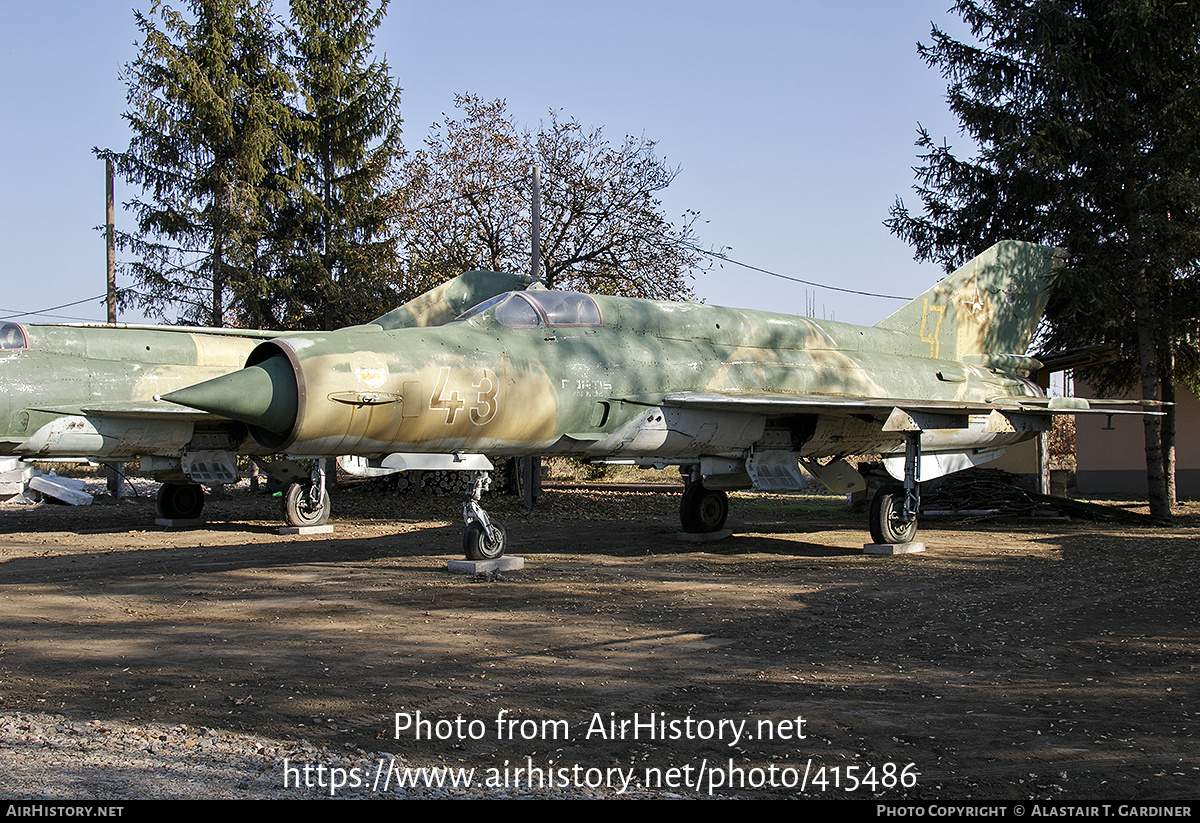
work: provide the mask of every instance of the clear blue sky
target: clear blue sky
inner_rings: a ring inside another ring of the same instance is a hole
[[[842,287],[915,296],[942,276],[935,266],[913,263],[910,249],[881,226],[896,195],[913,204],[914,133],[918,121],[956,145],[964,143],[944,106],[945,82],[916,56],[915,43],[927,39],[931,22],[961,33],[961,22],[946,13],[949,0],[872,0],[863,2],[612,0],[606,2],[445,0],[393,0],[376,42],[403,91],[405,145],[416,148],[459,91],[504,98],[517,121],[534,126],[552,107],[588,126],[601,126],[614,142],[628,132],[657,141],[660,155],[683,170],[663,199],[668,216],[699,210],[703,244],[729,248],[729,256],[765,269]],[[0,159],[1,318],[103,294],[105,262],[102,234],[92,230],[104,220],[103,167],[91,147],[125,148],[130,137],[121,115],[126,106],[121,70],[136,54],[137,31],[127,2],[9,3],[0,40]],[[803,314],[811,302],[817,316],[870,324],[889,314],[900,303],[816,290],[727,264],[696,279],[696,294],[707,302]],[[103,320],[103,304],[91,303],[56,312],[72,319]],[[118,203],[135,194],[117,181]],[[129,227],[128,217],[118,211],[118,226]]]

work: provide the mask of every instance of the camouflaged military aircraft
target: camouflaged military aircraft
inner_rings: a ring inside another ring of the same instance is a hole
[[[178,407],[167,414],[152,396],[241,369],[260,341],[288,337],[282,332],[165,326],[20,324],[2,323],[0,335],[0,453],[37,461],[77,457],[119,462],[141,456],[141,468],[163,483],[158,494],[159,514],[168,518],[199,517],[205,500],[201,485],[237,481],[237,454],[249,454],[287,487],[284,496],[284,518],[295,526],[323,522],[329,511],[328,495],[317,497],[311,492],[314,472],[289,459],[267,459],[273,452],[247,437],[244,424]],[[444,323],[485,298],[524,287],[529,278],[494,272],[468,272],[424,294],[360,328],[391,329],[424,327]]]
[[[246,369],[162,396],[166,401],[244,422],[261,449],[308,456],[357,454],[384,466],[453,468],[482,472],[491,456],[571,455],[596,461],[678,466],[687,478],[680,511],[685,532],[721,531],[728,511],[727,490],[789,490],[803,485],[801,466],[836,493],[863,489],[866,483],[845,456],[880,452],[887,470],[902,483],[881,488],[870,506],[869,526],[876,543],[906,543],[915,537],[919,502],[919,482],[994,459],[1011,445],[1049,428],[1051,414],[1087,411],[1085,399],[1045,397],[1032,378],[1041,364],[1025,354],[1042,312],[1057,253],[1052,248],[1005,241],[988,250],[873,327],[689,303],[660,302],[530,288],[493,297],[440,328],[386,330],[371,326],[289,336],[260,344],[249,357]],[[505,533],[478,505],[487,480],[480,472],[464,505],[464,549],[470,558],[496,557],[504,551]]]

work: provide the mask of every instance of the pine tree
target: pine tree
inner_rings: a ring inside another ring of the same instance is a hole
[[[229,305],[241,282],[255,277],[265,266],[262,256],[269,204],[279,200],[281,188],[275,179],[285,151],[278,138],[290,115],[285,103],[292,81],[279,66],[280,40],[271,15],[270,3],[245,0],[190,0],[188,15],[156,3],[149,15],[134,12],[143,39],[138,57],[126,69],[129,109],[125,115],[134,135],[126,152],[96,151],[114,162],[119,173],[143,193],[127,205],[135,215],[139,232],[123,234],[120,242],[136,258],[128,266],[136,285],[127,295],[127,301],[160,318],[220,326],[238,309]]]
[[[272,241],[277,259],[274,281],[267,293],[278,309],[278,321],[287,328],[332,328],[364,322],[415,295],[403,291],[394,215],[398,202],[390,180],[402,152],[400,137],[400,91],[392,80],[386,62],[370,59],[374,34],[386,11],[386,0],[373,12],[369,0],[291,0],[290,54],[300,99],[287,140],[296,165],[296,184],[273,226]]]
[[[915,216],[898,200],[886,225],[916,248],[916,258],[936,260],[950,268],[1000,239],[1036,240],[1065,247],[1070,252],[1069,266],[1053,285],[1046,345],[1054,348],[1109,342],[1123,354],[1117,365],[1089,375],[1110,390],[1139,384],[1144,399],[1158,399],[1161,386],[1173,386],[1176,364],[1194,363],[1200,305],[1194,300],[1196,264],[1200,259],[1200,5],[1163,0],[960,0],[953,7],[969,25],[976,44],[961,43],[934,27],[931,45],[919,47],[923,58],[949,80],[948,105],[978,147],[977,157],[964,160],[920,130],[921,166],[916,169],[923,213]],[[1172,500],[1166,476],[1172,467],[1173,424],[1151,415],[1145,418],[1148,486],[1152,513],[1168,517]]]

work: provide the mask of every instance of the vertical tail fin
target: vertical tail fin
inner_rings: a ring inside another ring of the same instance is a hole
[[[879,323],[876,327],[919,335],[922,341],[930,344],[932,357],[961,360],[971,355],[1025,354],[1048,300],[1047,290],[1054,270],[1061,263],[1062,252],[1051,247],[1015,241],[1002,241],[959,268],[921,295]]]

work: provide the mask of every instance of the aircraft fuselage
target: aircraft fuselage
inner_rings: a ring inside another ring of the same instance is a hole
[[[1023,374],[931,356],[931,337],[784,315],[707,306],[576,295],[595,302],[600,317],[597,325],[505,325],[505,304],[439,328],[343,332],[277,340],[260,347],[250,362],[276,361],[281,375],[295,374],[297,401],[293,425],[270,432],[251,427],[270,446],[295,454],[354,454],[377,457],[391,452],[479,452],[492,455],[548,454],[676,459],[742,455],[763,437],[764,429],[782,426],[790,431],[798,454],[809,457],[903,450],[903,436],[880,428],[890,409],[861,416],[806,414],[747,404],[757,392],[800,396],[920,398],[949,404],[1040,395]],[[1027,435],[982,432],[986,414],[976,414],[962,430],[926,432],[928,451],[1003,446]],[[675,395],[739,396],[744,401],[728,408],[675,406],[664,401]]]

